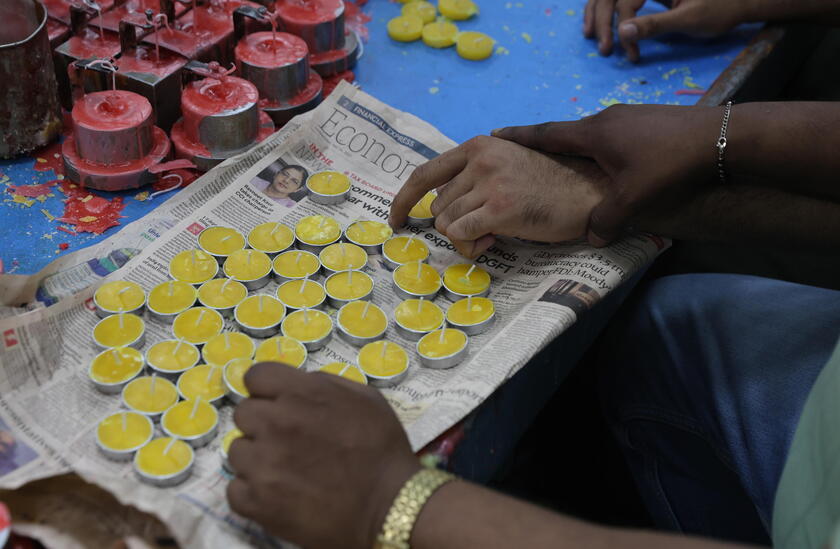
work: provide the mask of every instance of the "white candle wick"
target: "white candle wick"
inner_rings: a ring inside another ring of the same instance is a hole
[[[127,412],[122,412],[121,417],[122,429],[123,433],[127,431]]]
[[[124,330],[125,327],[124,320],[123,308],[121,307],[118,315],[118,323],[120,330]]]
[[[349,270],[347,275],[348,279],[347,284],[348,282],[348,286],[352,287],[352,282],[353,270]]]
[[[382,345],[382,349],[380,354],[380,358],[384,360],[387,352],[388,346],[388,342],[383,340]]]
[[[470,281],[470,277],[476,267],[475,264],[472,264],[464,276],[464,279],[468,282]]]
[[[328,219],[328,217],[326,216],[322,216],[322,218],[318,226],[318,228],[323,228],[323,227],[326,223]]]
[[[264,297],[261,293],[258,298],[258,312],[262,313],[263,311],[264,301]]]
[[[406,252],[411,244],[413,239],[413,236],[410,236],[412,237],[407,238],[403,247],[402,248],[401,252]]]
[[[302,252],[297,252],[296,257],[296,259],[295,264],[298,268],[302,257]]]
[[[472,310],[472,295],[469,295],[467,298],[467,310],[468,312]]]
[[[361,317],[363,319],[365,319],[368,313],[371,306],[371,302],[367,301],[363,310]]]
[[[208,364],[208,373],[205,379],[205,383],[209,385],[215,371],[215,366],[213,365]]]
[[[251,250],[248,250],[247,255],[246,265],[250,268],[252,259],[252,255]]]
[[[178,439],[173,437],[172,437],[169,442],[166,446],[163,452],[163,456],[167,455],[170,450],[175,443]]]
[[[307,324],[309,323],[309,307],[303,309],[303,311],[304,323]]]
[[[446,330],[445,328],[442,328],[440,331],[439,343],[443,344],[445,342]]]
[[[193,249],[190,251],[191,263],[193,267],[196,267],[196,251],[197,250]]]
[[[172,297],[174,293],[174,281],[170,281],[168,285],[168,297]]]
[[[304,277],[300,284],[299,293],[301,295],[304,293],[308,279],[308,277]]]
[[[225,236],[219,240],[221,241],[219,242],[223,243],[227,241],[228,240],[234,236],[232,234],[228,234],[230,235]]]
[[[228,278],[226,278],[221,287],[220,292],[223,295],[228,285],[231,283],[232,279]]]
[[[151,395],[154,395],[156,387],[157,373],[153,373],[151,377],[150,386],[150,391],[149,391]]]
[[[421,296],[418,301],[417,312],[419,314],[422,312],[424,297],[425,296]]]
[[[117,365],[121,365],[122,364],[122,360],[120,356],[118,351],[116,349],[112,349],[112,355]]]
[[[278,337],[276,340],[278,355],[280,357],[284,356],[282,345],[282,340]]]
[[[275,225],[271,232],[270,231],[270,236],[274,236],[274,235],[281,225],[280,223],[275,223]]]
[[[226,332],[224,335],[225,347],[226,351],[230,349],[230,332]]]
[[[196,326],[199,326],[201,323],[206,312],[206,310],[201,310],[199,313],[199,314],[195,323]]]
[[[416,276],[417,280],[420,280],[422,272],[422,268],[423,264],[422,261],[417,261],[418,264]]]
[[[184,341],[183,339],[178,339],[178,341],[172,352],[172,355],[177,355],[178,352]]]
[[[197,396],[194,403],[190,414],[189,417],[190,420],[194,419],[194,418],[197,413],[198,408],[201,402],[201,395]]]
[[[339,377],[343,377],[343,376],[348,369],[352,366],[350,363],[345,363],[345,366],[339,371],[338,375]]]

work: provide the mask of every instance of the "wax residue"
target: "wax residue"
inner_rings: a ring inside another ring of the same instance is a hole
[[[369,31],[367,25],[372,19],[370,16],[362,12],[361,7],[367,3],[367,0],[354,0],[356,1],[345,0],[345,24],[346,28],[355,31],[366,43],[369,38]]]

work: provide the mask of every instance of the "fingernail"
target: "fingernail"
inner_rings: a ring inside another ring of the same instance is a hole
[[[638,28],[635,24],[631,23],[622,23],[618,28],[620,37],[623,39],[630,40],[634,41],[638,39],[639,32]]]

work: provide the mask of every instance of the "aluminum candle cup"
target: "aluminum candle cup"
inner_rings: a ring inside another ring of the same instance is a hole
[[[239,429],[235,428],[228,431],[224,436],[220,448],[220,452],[222,459],[223,468],[230,473],[235,473],[234,469],[231,466],[228,459],[230,448],[234,440],[243,436],[243,434]]]
[[[197,298],[197,292],[195,287],[189,283],[173,280],[156,285],[149,294],[147,302],[147,307],[151,318],[170,325],[176,316],[192,307],[195,303]]]
[[[464,360],[468,355],[468,336],[460,330],[449,328],[445,328],[430,333],[422,337],[417,343],[417,351],[421,364],[425,367],[436,369],[447,369],[455,366]]]
[[[243,283],[227,278],[218,278],[206,282],[199,287],[198,292],[198,297],[199,301],[204,307],[215,310],[221,314],[226,318],[233,318],[233,309],[247,297],[248,291],[246,287]]]
[[[335,243],[340,239],[342,232],[339,223],[334,219],[328,216],[320,215],[314,215],[302,218],[296,225],[295,230],[295,234],[299,249],[317,254],[324,248]]]
[[[247,243],[251,248],[262,252],[273,258],[278,254],[287,250],[294,244],[294,233],[290,228],[278,222],[269,222],[258,225],[251,230],[248,236]]]
[[[244,236],[238,231],[230,227],[216,226],[212,226],[201,231],[198,236],[199,249],[215,258],[220,265],[224,263],[225,259],[233,252],[244,249],[246,244]]]
[[[277,336],[262,342],[257,349],[254,360],[256,362],[277,362],[288,365],[295,368],[301,368],[307,358],[308,354],[305,346],[300,342],[294,339],[283,336]]]
[[[179,396],[175,385],[166,379],[156,376],[145,376],[136,378],[124,386],[121,395],[122,402],[128,409],[148,417],[153,421],[157,421],[164,412],[178,401]]]
[[[218,412],[215,407],[197,398],[195,401],[185,400],[178,403],[169,408],[163,415],[161,419],[161,428],[167,436],[180,439],[185,441],[194,448],[200,448],[209,443],[216,435],[219,423]]]
[[[219,270],[219,264],[217,260],[202,250],[193,249],[180,252],[170,261],[169,268],[169,274],[171,278],[197,286],[216,277]]]
[[[197,365],[200,358],[200,352],[196,346],[183,340],[170,339],[156,343],[148,349],[145,356],[146,362],[152,371],[170,380],[174,380],[183,372]]]
[[[261,295],[250,296],[237,306],[234,312],[234,318],[236,323],[242,331],[255,338],[266,338],[275,335],[278,331],[281,322],[286,315],[286,308],[284,304],[274,297],[260,294]]]
[[[284,336],[298,340],[303,344],[308,352],[314,352],[324,347],[332,336],[333,328],[333,322],[329,315],[319,310],[310,310],[304,309],[289,314],[283,321],[281,325],[281,331]]]
[[[251,359],[256,349],[256,346],[251,338],[244,334],[237,332],[225,332],[210,339],[203,347],[202,352],[202,356],[205,363],[214,366],[223,367],[232,360],[240,358]]]
[[[347,304],[338,311],[336,318],[340,337],[352,345],[360,347],[383,338],[388,326],[388,320],[383,310],[369,301],[355,301]]]
[[[480,334],[490,329],[495,321],[495,308],[494,304],[490,299],[482,297],[468,297],[452,304],[447,311],[446,316],[447,324],[462,331],[471,336]]]
[[[166,437],[154,439],[138,450],[134,456],[133,464],[135,472],[141,481],[159,487],[172,487],[185,481],[190,475],[194,462],[194,451],[189,444],[176,438]]]
[[[307,178],[306,185],[311,200],[317,204],[328,205],[336,205],[345,201],[350,194],[351,187],[349,177],[339,172],[333,171],[323,171],[311,175]]]
[[[368,380],[364,372],[357,365],[344,362],[334,362],[326,365],[319,369],[319,372],[335,375],[363,385],[368,385]]]
[[[215,310],[203,307],[194,307],[178,315],[175,319],[172,326],[173,334],[176,339],[182,339],[190,343],[197,345],[202,345],[208,341],[212,337],[221,333],[224,325],[224,321],[221,314]]]
[[[456,301],[462,298],[470,296],[477,297],[486,297],[490,293],[491,276],[483,269],[474,265],[466,264],[455,264],[446,268],[443,275],[443,281],[445,296],[452,301]]]
[[[244,249],[232,253],[224,262],[224,271],[225,275],[234,280],[243,283],[249,291],[255,291],[265,286],[270,280],[272,262],[268,255],[259,251],[248,249]]]
[[[350,302],[359,300],[366,301],[370,300],[372,296],[374,285],[373,277],[361,271],[346,271],[332,274],[326,280],[324,285],[329,304],[338,309]]]
[[[279,254],[273,261],[273,271],[275,280],[281,283],[291,280],[298,280],[306,278],[314,278],[320,271],[321,265],[317,255],[307,251],[297,250],[291,250]]]
[[[403,299],[411,299],[416,298],[433,299],[439,291],[442,285],[441,277],[434,268],[429,265],[422,262],[416,262],[403,265],[394,270],[392,276],[393,284],[396,294]]]
[[[144,291],[140,285],[134,282],[126,281],[112,281],[104,284],[97,289],[94,295],[94,303],[96,310],[96,314],[101,318],[114,314],[122,312],[140,315],[146,302],[146,296]]]
[[[299,37],[289,33],[264,31],[249,34],[241,38],[235,48],[235,54],[242,77],[252,82],[259,91],[260,97],[268,103],[289,100],[302,92],[306,86],[309,74],[308,56],[309,52],[306,43]]]
[[[97,348],[104,349],[119,347],[132,347],[139,350],[145,343],[145,323],[141,317],[133,314],[119,313],[102,319],[93,327],[92,338]]]
[[[433,193],[429,192],[411,209],[408,215],[406,225],[423,228],[430,227],[434,225],[435,218],[431,211],[431,206],[437,196]]]
[[[344,233],[344,237],[347,241],[360,247],[369,255],[378,255],[382,253],[382,245],[393,236],[393,230],[386,224],[375,221],[362,220],[355,222],[348,226]]]
[[[195,400],[199,399],[206,403],[218,405],[221,404],[221,399],[226,395],[226,388],[223,381],[223,367],[216,366],[205,364],[201,364],[183,373],[178,380],[177,385],[178,394],[185,400]]]
[[[340,242],[326,247],[319,254],[319,259],[324,269],[327,276],[334,273],[349,270],[360,270],[366,265],[368,260],[367,253],[361,247],[351,243]]]
[[[397,236],[386,241],[383,245],[382,253],[385,266],[390,270],[394,270],[404,264],[420,261],[424,262],[428,260],[430,253],[428,246],[421,240],[413,237],[401,236]]]
[[[425,335],[442,327],[444,323],[444,313],[440,307],[431,301],[416,299],[410,299],[402,302],[395,308],[394,315],[397,333],[412,341],[416,341]]]
[[[240,358],[231,360],[224,368],[223,378],[227,391],[227,397],[232,403],[237,404],[250,396],[244,381],[244,375],[251,367],[255,362],[249,358]]]
[[[316,282],[305,279],[285,282],[278,287],[276,293],[278,299],[286,306],[287,310],[291,312],[296,310],[320,308],[326,299],[326,294],[322,285]]]
[[[136,349],[129,347],[120,347],[106,350],[98,354],[92,361],[87,374],[96,388],[100,391],[107,394],[118,394],[128,382],[135,378],[142,372],[144,363],[142,354]]]
[[[146,416],[132,412],[120,412],[109,415],[98,424],[96,432],[96,445],[106,458],[116,461],[127,461],[131,459],[135,452],[150,442],[154,434],[154,427],[151,420]]]
[[[409,358],[405,350],[397,344],[383,340],[367,344],[358,353],[357,362],[368,379],[370,384],[376,387],[390,387],[398,384],[408,375]]]

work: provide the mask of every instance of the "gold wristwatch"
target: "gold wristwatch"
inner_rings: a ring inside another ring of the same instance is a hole
[[[375,549],[410,549],[409,542],[414,525],[420,513],[427,501],[437,489],[457,477],[447,472],[431,468],[423,468],[410,478],[401,489],[394,501],[385,519],[381,532],[376,540]]]

